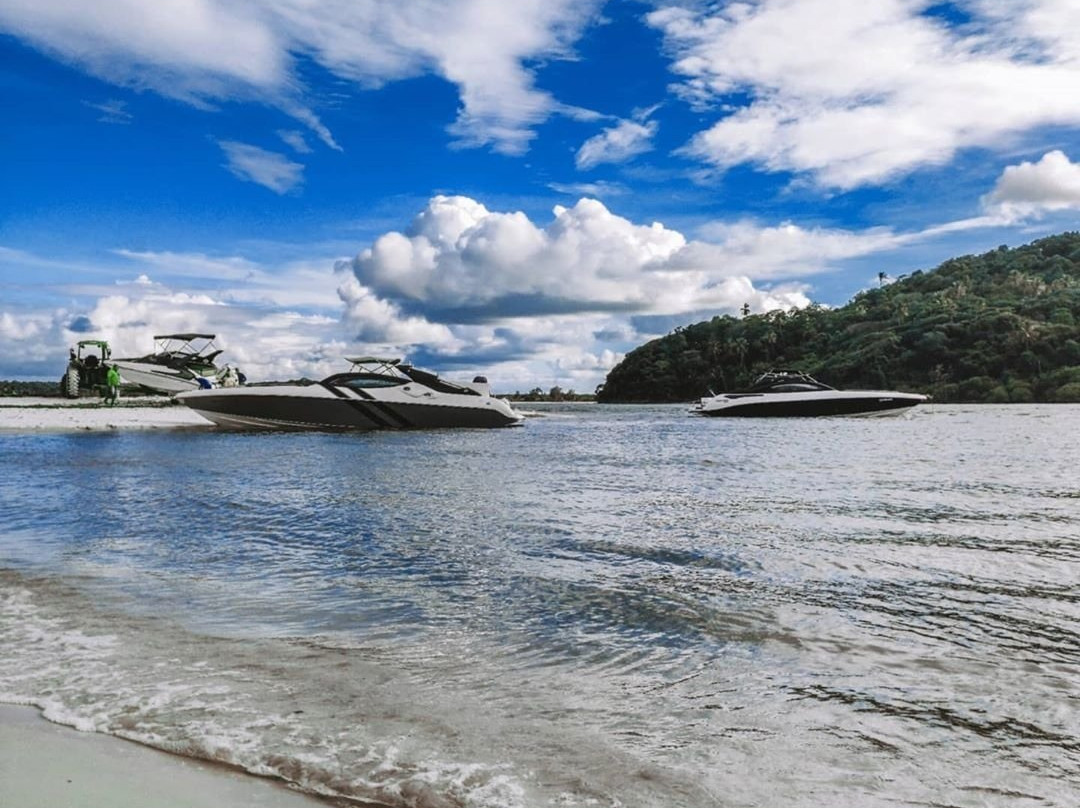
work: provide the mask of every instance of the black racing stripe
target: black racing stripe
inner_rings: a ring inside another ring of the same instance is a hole
[[[389,405],[383,402],[372,400],[366,403],[370,404],[371,409],[376,410],[394,426],[397,428],[413,428],[414,424]]]
[[[369,402],[367,401],[361,402],[351,398],[343,391],[331,385],[320,382],[320,385],[331,392],[337,397],[347,403],[353,408],[359,411],[363,416],[382,428],[395,428],[393,424],[389,422],[376,410],[372,407],[367,406]],[[356,392],[365,398],[370,400],[371,396],[359,390]]]
[[[323,382],[319,382],[319,385],[323,387],[339,398],[348,398],[346,394],[341,390],[331,385],[326,384]]]
[[[361,412],[369,419],[385,428],[412,428],[413,424],[384,403],[378,401],[368,392],[359,388],[350,388],[365,401],[357,401],[349,397],[341,390],[331,385],[322,385],[340,398],[347,400],[352,406]]]
[[[411,428],[415,425],[386,403],[377,401],[371,394],[360,388],[352,388],[356,394],[365,399],[365,403],[369,404],[372,410],[377,410],[381,415],[381,417],[387,420],[392,428]]]
[[[377,405],[384,414],[398,422],[402,428],[414,428],[415,424],[391,406],[384,403],[378,403]]]

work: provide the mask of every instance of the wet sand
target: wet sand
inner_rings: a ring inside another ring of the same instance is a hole
[[[157,396],[123,399],[113,406],[106,406],[97,398],[72,399],[20,397],[0,398],[0,431],[49,431],[112,430],[178,428],[213,428],[211,423],[190,409],[167,398]]]
[[[205,808],[211,806],[235,808],[326,808],[330,803],[292,791],[280,783],[209,764],[161,752],[124,740],[95,733],[85,733],[46,721],[34,708],[0,705],[0,804],[6,808],[58,808],[65,805],[80,808]]]

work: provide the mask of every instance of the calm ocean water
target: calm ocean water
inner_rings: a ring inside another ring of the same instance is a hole
[[[394,806],[559,807],[1077,806],[1080,793],[1080,406],[928,406],[896,419],[734,420],[687,418],[684,407],[566,405],[513,430],[359,434],[244,434],[203,431],[0,435],[0,701],[38,705],[52,719],[283,778],[309,791]]]

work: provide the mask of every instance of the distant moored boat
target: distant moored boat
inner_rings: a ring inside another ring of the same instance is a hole
[[[928,399],[927,395],[890,391],[858,390],[839,390],[824,384],[802,372],[781,370],[764,373],[745,391],[723,393],[703,398],[690,410],[695,414],[720,417],[794,417],[898,414]]]

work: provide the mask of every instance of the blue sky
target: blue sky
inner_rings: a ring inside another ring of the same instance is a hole
[[[626,351],[674,327],[740,310],[844,303],[861,289],[946,259],[1079,227],[1080,190],[1080,5],[1073,0],[873,0],[762,0],[734,3],[531,0],[255,0],[242,4],[213,0],[0,0],[0,338],[0,378],[59,379],[69,344],[90,337],[109,339],[117,356],[146,353],[155,333],[216,331],[229,359],[254,379],[320,377],[344,368],[343,356],[371,352],[400,355],[454,378],[484,372],[501,392],[553,385],[590,392]]]

